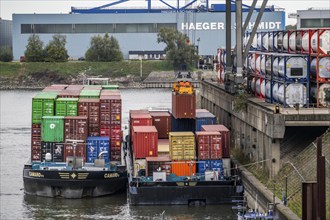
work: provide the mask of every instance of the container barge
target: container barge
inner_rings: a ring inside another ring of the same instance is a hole
[[[124,147],[129,179],[129,201],[131,205],[192,205],[229,204],[235,200],[242,199],[244,190],[237,172],[231,165],[229,146],[230,132],[225,126],[216,124],[216,117],[206,110],[196,110],[196,98],[194,89],[191,83],[190,73],[186,72],[178,73],[177,82],[173,85],[172,98],[172,111],[166,110],[130,110],[130,133],[126,138]]]
[[[127,190],[127,173],[126,166],[121,163],[122,132],[121,127],[121,98],[118,86],[102,85],[53,85],[46,88],[35,96],[32,101],[31,160],[24,166],[23,172],[24,190],[26,194],[48,197],[76,198],[104,196]],[[104,80],[94,79],[94,82],[104,82]]]

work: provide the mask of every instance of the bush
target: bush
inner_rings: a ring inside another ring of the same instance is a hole
[[[5,62],[9,62],[13,60],[13,56],[12,51],[10,48],[6,47],[2,48],[0,50],[0,61]]]
[[[66,62],[69,56],[65,47],[66,43],[66,37],[61,35],[54,35],[53,38],[53,40],[49,42],[45,49],[46,57],[46,61],[51,62]]]
[[[27,62],[43,62],[44,60],[44,56],[43,43],[40,39],[38,35],[37,35],[34,34],[29,37],[25,52],[24,51],[25,58]]]

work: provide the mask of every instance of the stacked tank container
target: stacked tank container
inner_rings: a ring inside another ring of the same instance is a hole
[[[31,161],[44,161],[46,153],[51,153],[51,161],[56,162],[65,162],[68,157],[78,156],[84,158],[84,162],[92,162],[101,155],[105,162],[114,161],[119,161],[121,158],[120,154],[122,134],[121,136],[121,99],[118,90],[111,94],[116,96],[110,100],[115,100],[108,110],[111,114],[108,116],[110,127],[110,133],[105,137],[100,137],[100,95],[103,88],[99,85],[92,86],[72,85],[53,85],[46,88],[35,96],[32,101],[32,115],[31,148]],[[110,159],[111,151],[111,146],[119,146],[114,154],[120,155]],[[79,140],[80,142],[75,147],[67,140]],[[114,145],[110,140],[116,141]]]

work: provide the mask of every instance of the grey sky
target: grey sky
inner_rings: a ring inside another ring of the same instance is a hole
[[[71,11],[71,6],[80,7],[94,7],[114,2],[114,0],[96,0],[92,1],[84,0],[32,0],[0,0],[0,17],[4,19],[12,20],[12,14],[16,13],[19,14],[24,14],[37,13],[41,14],[46,13],[67,13]],[[285,9],[286,13],[286,24],[295,24],[297,19],[288,19],[288,13],[294,13],[298,10],[303,10],[307,9],[311,7],[322,8],[330,9],[330,0],[269,0],[267,5],[274,5]],[[144,0],[132,0],[124,4],[120,4],[120,5],[116,7],[127,7],[125,8],[134,7],[147,7],[147,2]],[[210,4],[215,3],[225,3],[225,0],[209,0]],[[167,7],[163,4],[159,5],[159,0],[153,0],[152,5],[156,6],[160,6]],[[176,5],[177,0],[164,0],[174,6]],[[251,5],[252,0],[243,0],[243,4]],[[188,1],[180,0],[180,4],[184,5],[184,3]],[[260,0],[256,5],[261,5],[262,1]]]

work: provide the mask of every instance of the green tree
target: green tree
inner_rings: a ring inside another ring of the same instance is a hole
[[[43,43],[40,39],[38,35],[37,35],[34,34],[29,37],[25,52],[24,51],[25,58],[27,62],[40,62],[44,61],[44,56]]]
[[[196,49],[195,45],[191,44],[190,44],[188,36],[185,34],[183,34],[177,30],[169,28],[163,28],[159,31],[158,36],[158,40],[157,38],[158,43],[162,43],[161,42],[166,44],[165,53],[166,51],[166,59],[172,64],[175,69],[180,69],[183,64],[189,65],[193,65],[197,62],[198,58]]]
[[[9,47],[2,47],[4,48],[0,48],[0,61],[5,62],[9,62],[13,60],[13,56],[12,51]]]
[[[66,37],[62,35],[54,35],[53,38],[53,40],[48,43],[45,49],[46,57],[46,59],[45,60],[49,62],[66,62],[69,56],[65,46],[66,44]]]
[[[100,35],[92,37],[89,49],[85,52],[85,57],[87,61],[104,61],[102,62],[111,61],[121,61],[123,58],[122,51],[121,53],[120,48],[118,42],[113,36],[109,37],[109,35],[105,33],[104,37],[101,37]]]

